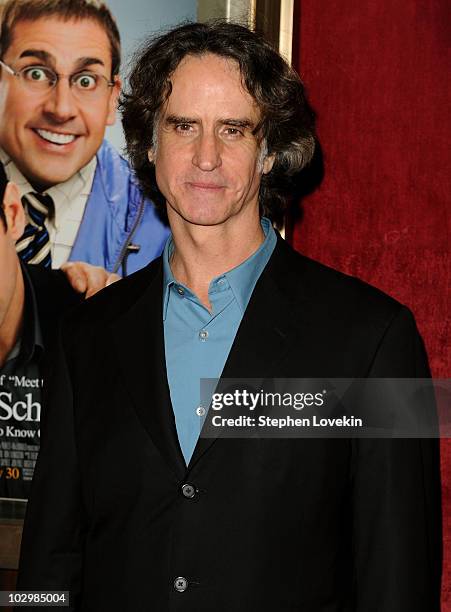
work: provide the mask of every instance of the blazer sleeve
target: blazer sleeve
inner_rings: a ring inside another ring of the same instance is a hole
[[[70,591],[70,610],[77,610],[79,595],[81,590],[83,546],[86,521],[82,500],[75,438],[72,385],[65,350],[60,336],[57,346],[49,361],[53,370],[45,383],[47,388],[44,397],[43,419],[41,423],[41,443],[24,524],[17,590],[47,590]]]
[[[353,556],[354,560],[354,611],[361,612],[440,612],[441,546],[441,516],[439,442],[438,438],[410,439],[393,439],[362,439],[353,441],[352,466]],[[428,378],[430,374],[424,346],[410,311],[402,306],[392,321],[380,343],[369,373],[370,377],[385,378]],[[425,407],[435,413],[435,405],[432,399],[432,404]]]

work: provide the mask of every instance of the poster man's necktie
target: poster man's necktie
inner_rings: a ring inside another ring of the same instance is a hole
[[[45,220],[53,214],[53,201],[50,196],[38,193],[28,193],[22,197],[22,202],[28,214],[29,221],[22,236],[16,243],[16,249],[23,262],[44,266],[43,267],[51,268],[51,259],[49,234],[45,225]]]

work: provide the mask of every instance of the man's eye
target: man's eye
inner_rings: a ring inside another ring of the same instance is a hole
[[[98,80],[96,75],[92,74],[88,74],[84,73],[86,74],[82,74],[74,76],[72,81],[75,86],[79,89],[86,90],[92,90],[96,88]]]
[[[188,132],[190,131],[192,127],[191,124],[187,123],[180,123],[182,124],[177,124],[176,127],[177,131],[182,132]]]
[[[224,131],[227,136],[238,136],[243,135],[243,131],[238,128],[234,127],[226,127]]]
[[[26,80],[36,82],[46,82],[53,81],[54,76],[52,72],[40,67],[30,67],[23,70],[23,74]]]

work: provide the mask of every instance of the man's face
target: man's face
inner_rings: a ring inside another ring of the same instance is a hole
[[[117,98],[121,83],[116,82],[115,87],[106,89],[105,95],[88,103],[80,101],[73,93],[66,78],[61,79],[53,90],[46,92],[28,91],[20,79],[8,73],[2,67],[0,83],[0,145],[13,160],[27,179],[37,188],[43,189],[67,180],[90,161],[100,147],[106,126],[114,123]],[[16,71],[28,66],[46,66],[63,75],[69,75],[83,71],[95,72],[111,79],[111,54],[108,36],[102,27],[93,20],[84,20],[63,22],[55,18],[18,22],[13,31],[12,42],[2,60]]]
[[[15,294],[18,289],[17,285],[20,274],[20,269],[18,257],[15,248],[15,242],[23,233],[25,225],[24,213],[17,188],[14,184],[9,183],[6,189],[4,197],[4,210],[7,221],[7,226],[6,230],[3,223],[0,219],[0,331],[11,313],[11,309],[15,307]]]
[[[169,220],[181,219],[191,224],[207,226],[222,224],[252,211],[253,216],[258,215],[258,193],[262,173],[268,172],[272,166],[272,158],[261,156],[260,138],[252,133],[260,119],[260,112],[252,97],[242,86],[239,68],[236,63],[212,54],[200,56],[187,56],[179,65],[171,77],[172,91],[160,117],[155,161],[157,184],[167,200]],[[149,151],[149,158],[153,160],[153,152]]]

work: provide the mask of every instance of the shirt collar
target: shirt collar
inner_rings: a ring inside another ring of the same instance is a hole
[[[275,247],[277,241],[276,234],[269,219],[262,217],[261,224],[265,235],[265,239],[258,249],[252,255],[239,265],[227,272],[216,277],[211,281],[209,292],[221,278],[225,277],[229,284],[240,309],[243,314],[249,301],[257,281],[266,265]],[[177,282],[172,273],[169,261],[174,247],[172,239],[172,235],[170,235],[167,241],[162,255],[163,261],[163,320],[166,319],[170,287]],[[183,286],[185,290],[189,292],[189,289]]]
[[[239,265],[223,275],[228,280],[242,313],[244,313],[256,284],[274,250],[277,240],[276,234],[269,219],[262,217],[261,224],[265,235],[265,239],[256,252]]]
[[[67,212],[78,196],[89,196],[92,186],[97,163],[95,155],[87,164],[65,182],[55,185],[44,192],[52,198],[54,205],[55,213],[52,222],[56,229],[61,225]],[[20,196],[35,192],[35,190],[17,167],[13,161],[4,150],[0,148],[0,160],[4,167],[8,180],[13,181],[18,187]]]

